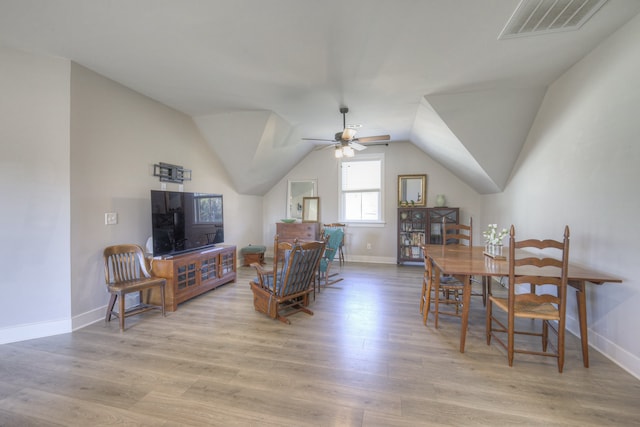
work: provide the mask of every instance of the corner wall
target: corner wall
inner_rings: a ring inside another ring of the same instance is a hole
[[[569,224],[571,232],[570,261],[621,277],[623,284],[589,285],[587,294],[589,343],[640,379],[640,342],[636,328],[640,321],[640,272],[638,260],[638,243],[640,239],[638,185],[640,181],[640,122],[638,115],[640,92],[637,82],[640,70],[640,15],[618,31],[556,81],[549,89],[504,193],[484,198],[485,216],[503,226],[514,223],[518,238],[537,237],[561,238],[564,225]],[[574,292],[570,292],[567,310],[569,327],[574,333],[579,334]]]
[[[0,286],[2,293],[0,300],[0,344],[67,332],[71,331],[70,310],[70,269],[69,154],[70,150],[69,121],[69,60],[31,55],[0,46],[0,94],[0,193],[1,197],[0,218]]]
[[[133,243],[143,246],[151,233],[151,216],[149,194],[150,189],[162,189],[159,179],[153,176],[153,164],[163,162],[180,165],[192,171],[193,180],[184,182],[184,191],[222,193],[224,197],[225,243],[240,247],[260,236],[262,201],[260,197],[239,195],[233,189],[219,159],[212,153],[190,117],[170,108],[74,63],[71,67],[71,291],[71,303],[74,329],[103,318],[108,297],[104,281],[102,251],[108,244]],[[105,212],[117,212],[118,225],[104,225]],[[178,184],[167,184],[167,190],[178,191]]]

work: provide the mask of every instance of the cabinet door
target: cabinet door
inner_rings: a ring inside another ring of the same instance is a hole
[[[224,276],[234,272],[235,270],[234,265],[235,267],[235,250],[229,250],[220,254],[220,277],[224,277]]]
[[[421,245],[425,243],[426,229],[426,210],[423,208],[401,208],[398,212],[398,263],[405,261],[414,262],[423,262],[423,253]]]
[[[204,284],[207,280],[219,278],[218,270],[219,258],[217,254],[203,256],[200,260],[200,281]]]
[[[187,290],[197,286],[198,282],[197,271],[197,264],[196,260],[182,263],[176,262],[175,265],[175,271],[174,275],[175,281],[175,287],[178,292],[187,291]]]
[[[446,223],[458,224],[458,216],[459,208],[429,208],[429,244],[442,244],[443,235],[443,219],[446,219]]]

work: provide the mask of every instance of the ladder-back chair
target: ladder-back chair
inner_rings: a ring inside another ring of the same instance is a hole
[[[558,371],[562,373],[564,361],[567,282],[569,249],[569,226],[565,227],[563,241],[530,239],[516,242],[514,226],[511,226],[509,252],[509,285],[507,297],[489,296],[486,313],[486,333],[487,345],[490,345],[492,337],[507,350],[509,367],[513,365],[514,353],[523,353],[557,358]],[[531,335],[541,337],[543,350],[539,351],[515,346],[515,334]],[[536,319],[542,321],[542,328],[540,332],[517,329],[516,319]],[[506,325],[493,314],[496,308],[507,314]],[[549,328],[558,336],[555,346],[549,341]],[[560,254],[548,254],[552,249]],[[502,341],[505,333],[507,337],[507,342]],[[516,293],[517,288],[525,293]]]

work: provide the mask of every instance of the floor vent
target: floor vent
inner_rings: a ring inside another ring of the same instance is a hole
[[[522,0],[497,39],[502,39],[535,35],[564,31],[577,30],[592,16],[598,11],[607,0]]]

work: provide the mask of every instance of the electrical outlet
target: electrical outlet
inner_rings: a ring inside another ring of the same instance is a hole
[[[371,243],[367,243],[366,245],[366,249],[369,250],[373,249],[372,248],[372,244]]]
[[[105,225],[114,225],[118,223],[118,217],[117,213],[113,212],[109,213],[105,213]]]

